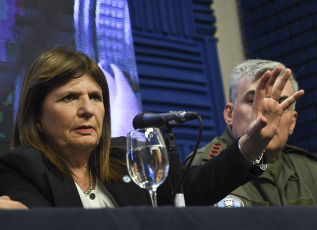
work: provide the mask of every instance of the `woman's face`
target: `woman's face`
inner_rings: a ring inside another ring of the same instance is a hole
[[[76,154],[80,152],[89,153],[89,155],[98,144],[102,133],[103,122],[105,111],[102,91],[100,87],[90,75],[86,74],[81,77],[72,79],[65,84],[54,88],[49,93],[44,99],[40,116],[38,127],[40,131],[46,138],[53,149],[60,154]]]

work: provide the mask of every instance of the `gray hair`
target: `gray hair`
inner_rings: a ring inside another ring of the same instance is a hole
[[[269,60],[253,59],[249,59],[251,60],[247,60],[236,66],[234,68],[231,74],[230,79],[229,98],[229,102],[231,102],[235,104],[235,101],[237,97],[237,89],[239,85],[240,80],[244,77],[248,77],[254,80],[256,80],[260,78],[267,70],[274,70],[280,64],[283,68],[282,73],[284,73],[286,69],[285,65],[279,62]],[[294,92],[297,92],[299,87],[297,82],[294,77],[292,73],[289,79],[291,83]]]

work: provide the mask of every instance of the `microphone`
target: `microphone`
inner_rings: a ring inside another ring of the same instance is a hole
[[[199,113],[195,112],[177,111],[171,111],[167,113],[161,113],[157,114],[148,112],[143,112],[135,116],[133,120],[133,127],[136,129],[152,127],[163,129],[163,130],[170,129],[177,124],[196,119],[199,114]]]

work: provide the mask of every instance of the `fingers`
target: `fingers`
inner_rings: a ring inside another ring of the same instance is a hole
[[[9,196],[3,195],[5,196],[0,196],[0,199],[5,200],[11,200]]]
[[[272,95],[272,89],[275,82],[278,77],[282,71],[283,67],[279,65],[279,66],[276,67],[273,71],[270,78],[269,79],[267,83],[265,91],[265,95]]]
[[[9,196],[1,196],[0,199],[0,209],[28,209],[25,205],[20,202],[16,201],[12,201]]]
[[[288,81],[290,76],[291,76],[291,70],[287,68],[284,73],[282,77],[275,83],[273,89],[272,88],[272,93],[271,95],[277,98],[281,98],[280,97],[285,86]]]
[[[304,94],[304,90],[299,90],[299,91],[295,93],[291,96],[286,99],[280,104],[282,109],[285,110],[290,106],[297,100],[303,96]]]
[[[269,71],[266,71],[264,75],[261,78],[256,88],[255,97],[255,101],[260,101],[263,97],[264,99],[265,95],[267,84],[269,81],[272,75],[272,72],[268,70]]]
[[[291,75],[291,70],[287,68],[281,78],[277,81],[277,79],[280,74],[282,70],[282,66],[279,66],[275,68],[271,74],[270,73],[269,71],[266,72],[263,81],[263,85],[260,87],[264,87],[265,82],[266,82],[265,95],[271,96],[274,100],[274,98],[279,99]],[[304,95],[304,90],[300,90],[289,97],[281,103],[281,107],[284,111],[286,109],[293,104],[293,103]]]
[[[281,78],[277,80],[277,79],[280,75],[283,69],[283,67],[279,65],[272,71],[269,70],[265,72],[265,73],[261,78],[256,90],[256,98],[260,99],[265,97],[266,96],[270,96],[274,98],[280,98],[280,97],[285,86],[291,75],[291,70],[287,68]]]
[[[267,127],[268,120],[264,117],[262,116],[258,118],[257,119],[252,126],[253,131],[255,131],[255,133],[259,133],[261,129],[265,127],[266,125]]]

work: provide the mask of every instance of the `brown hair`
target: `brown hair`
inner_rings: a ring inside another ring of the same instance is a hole
[[[97,175],[104,184],[112,180],[118,180],[120,176],[116,164],[117,160],[113,158],[114,164],[110,162],[110,148],[111,132],[110,111],[109,92],[107,82],[104,74],[97,64],[84,53],[74,51],[70,48],[58,46],[42,54],[31,66],[24,79],[15,123],[13,131],[13,135],[11,143],[11,149],[21,145],[26,146],[30,146],[42,152],[52,163],[58,174],[62,175],[66,175],[69,171],[62,156],[56,153],[50,146],[46,144],[45,138],[38,130],[37,125],[43,102],[44,99],[52,88],[64,84],[72,78],[78,78],[85,74],[90,74],[100,87],[102,91],[105,110],[105,114],[103,123],[102,134],[99,143],[90,156],[89,162],[93,172]]]

